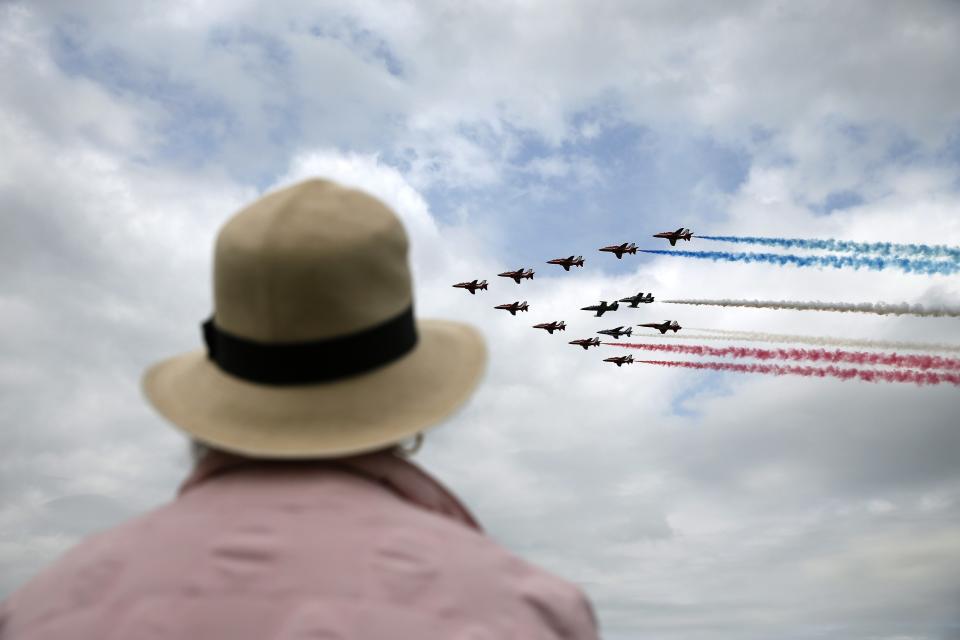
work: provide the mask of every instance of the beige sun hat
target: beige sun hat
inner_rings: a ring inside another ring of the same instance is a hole
[[[228,451],[264,458],[331,458],[388,447],[440,423],[468,399],[483,374],[486,356],[483,339],[474,327],[455,321],[414,319],[407,236],[398,217],[380,201],[367,194],[326,180],[311,179],[266,195],[230,218],[217,235],[214,262],[214,315],[202,326],[207,348],[172,357],[148,367],[143,379],[144,394],[162,415],[199,442]]]

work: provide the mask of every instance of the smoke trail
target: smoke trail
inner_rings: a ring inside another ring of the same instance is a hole
[[[772,237],[710,236],[698,236],[696,238],[741,244],[752,244],[766,246],[871,254],[885,256],[906,255],[927,258],[948,258],[955,261],[960,261],[960,248],[943,245],[909,244],[901,244],[882,242],[868,243],[827,239],[796,239]]]
[[[908,355],[893,353],[875,353],[837,350],[831,351],[820,349],[758,349],[739,347],[713,347],[701,345],[681,345],[638,343],[604,343],[611,346],[703,356],[743,358],[752,358],[762,360],[788,360],[887,366],[908,367],[924,370],[935,369],[960,371],[960,359],[920,355]]]
[[[901,303],[893,304],[881,302],[875,303],[837,303],[814,301],[798,302],[790,301],[711,299],[675,299],[661,301],[666,303],[675,304],[706,306],[756,308],[868,313],[880,315],[909,315],[931,317],[960,317],[960,307],[935,306]]]
[[[827,367],[792,366],[765,364],[751,364],[712,362],[638,360],[634,362],[671,367],[678,367],[694,369],[751,373],[760,373],[774,375],[797,375],[805,377],[817,377],[822,378],[831,377],[843,380],[858,379],[870,382],[895,382],[906,383],[911,382],[918,385],[934,385],[944,383],[960,386],[960,374],[948,373],[925,372],[909,370],[879,370]]]
[[[848,347],[953,353],[960,353],[960,345],[943,343],[933,343],[893,341],[785,334],[780,334],[716,329],[692,328],[690,330],[706,332],[713,335],[662,336],[658,335],[647,336],[651,338],[674,340],[732,340],[748,342],[777,343],[787,343],[826,347]]]
[[[677,256],[718,261],[742,262],[747,263],[758,262],[781,265],[793,265],[801,267],[863,268],[878,271],[882,271],[891,268],[897,268],[908,273],[919,273],[929,275],[950,275],[960,271],[960,263],[898,257],[846,256],[827,255],[823,256],[802,256],[786,254],[754,253],[738,253],[715,251],[639,250],[644,253]]]

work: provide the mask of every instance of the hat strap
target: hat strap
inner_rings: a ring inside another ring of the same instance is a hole
[[[266,343],[249,340],[223,331],[215,326],[213,316],[201,325],[209,357],[225,372],[252,382],[279,385],[307,384],[334,380],[370,371],[398,359],[413,349],[418,339],[412,305],[393,318],[367,329],[338,337],[306,342],[282,343]]]

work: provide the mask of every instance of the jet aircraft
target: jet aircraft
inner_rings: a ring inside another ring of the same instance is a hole
[[[619,326],[615,329],[601,330],[596,333],[602,334],[609,335],[616,339],[623,335],[630,336],[632,335],[632,327],[627,327],[625,330],[623,326]]]
[[[575,256],[572,255],[567,258],[558,258],[547,261],[547,264],[553,264],[563,266],[565,271],[569,271],[571,266],[584,267],[584,260],[582,256]]]
[[[668,239],[672,247],[676,245],[677,240],[681,239],[689,241],[692,236],[692,232],[690,229],[682,227],[672,232],[664,232],[652,235],[654,237]]]
[[[613,245],[600,248],[599,251],[604,252],[610,252],[615,254],[618,259],[622,259],[623,253],[636,254],[637,252],[637,246],[632,242],[630,243],[623,243],[619,245]]]
[[[632,355],[627,355],[625,356],[613,357],[604,359],[604,362],[611,362],[617,364],[618,368],[625,364],[632,364],[634,361]]]
[[[589,339],[583,339],[571,341],[568,344],[578,345],[582,347],[586,350],[591,346],[599,346],[600,342],[599,338],[595,338]]]
[[[600,301],[600,305],[594,305],[582,308],[580,310],[596,311],[595,317],[600,317],[607,311],[614,311],[618,309],[619,305],[616,301],[609,305],[606,301]]]
[[[640,324],[636,326],[655,328],[665,335],[666,331],[671,330],[675,333],[682,328],[676,320],[667,320],[662,323],[652,323]]]
[[[560,331],[564,331],[566,327],[565,323],[562,321],[558,322],[554,321],[549,323],[544,323],[533,325],[533,328],[540,328],[546,330],[552,335],[555,330]]]
[[[525,312],[529,310],[528,305],[526,301],[522,302],[515,302],[507,304],[498,305],[493,308],[497,309],[501,309],[508,310],[511,314],[511,315],[515,316],[517,311],[523,311]]]
[[[630,303],[630,308],[637,308],[640,303],[651,303],[655,300],[652,293],[647,293],[645,297],[641,291],[637,295],[618,300],[621,302],[626,302]]]
[[[451,285],[455,288],[462,288],[467,290],[473,295],[478,289],[483,290],[487,290],[488,284],[486,280],[479,282],[476,279],[471,282],[464,282],[453,285]]]
[[[525,272],[523,268],[516,271],[510,271],[498,274],[498,276],[510,278],[514,279],[517,284],[521,284],[521,279],[533,279],[534,273],[532,269]]]

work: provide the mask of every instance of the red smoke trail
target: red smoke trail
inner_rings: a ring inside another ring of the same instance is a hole
[[[960,387],[960,375],[951,373],[939,373],[908,370],[880,370],[846,369],[829,366],[824,368],[801,366],[789,366],[765,364],[749,364],[714,362],[664,361],[649,360],[638,360],[634,362],[671,367],[678,367],[694,369],[751,373],[761,373],[775,375],[797,375],[805,377],[833,377],[843,380],[858,379],[870,382],[911,382],[921,386],[949,383]]]
[[[960,371],[960,359],[921,355],[905,355],[894,353],[878,353],[816,349],[763,349],[736,347],[725,347],[719,348],[701,345],[684,345],[653,343],[603,343],[608,345],[655,351],[678,353],[701,356],[748,358],[763,360],[792,360],[835,363],[845,363],[861,365],[883,365],[914,368],[923,370],[936,369]]]

